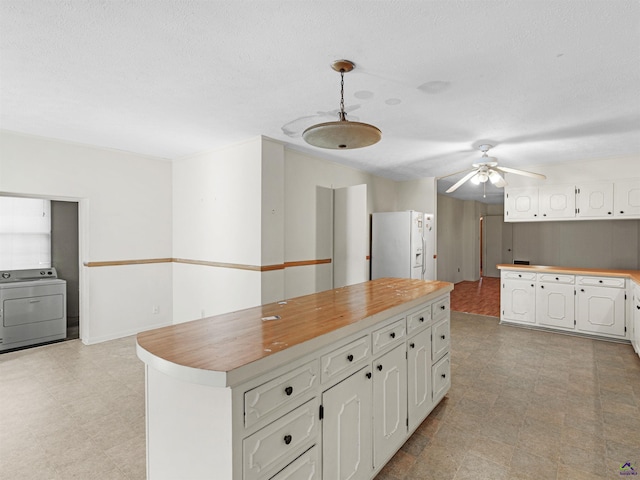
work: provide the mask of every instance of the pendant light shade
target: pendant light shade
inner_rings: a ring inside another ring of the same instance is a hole
[[[382,137],[381,131],[376,127],[369,124],[358,122],[353,122],[346,120],[346,114],[344,110],[344,73],[353,70],[355,66],[352,61],[344,60],[339,60],[333,63],[332,68],[341,73],[341,96],[339,117],[338,121],[323,123],[311,126],[304,131],[302,135],[304,140],[311,145],[321,148],[330,149],[352,149],[366,147],[377,143]]]

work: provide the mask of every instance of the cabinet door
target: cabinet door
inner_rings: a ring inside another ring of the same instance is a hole
[[[386,354],[373,361],[373,427],[374,449],[374,467],[380,466],[390,458],[406,439],[407,429],[407,371],[406,348],[403,343]]]
[[[324,415],[322,429],[322,464],[323,478],[339,480],[352,480],[369,479],[373,468],[372,461],[372,390],[371,369],[367,367],[362,369],[323,393],[322,400]]]
[[[539,219],[571,218],[575,217],[575,187],[572,185],[555,185],[551,186],[540,187],[538,191],[539,197]]]
[[[320,473],[318,453],[319,448],[318,446],[314,446],[269,480],[321,480],[321,473]]]
[[[537,323],[542,326],[559,327],[566,329],[574,329],[575,315],[574,285],[565,284],[540,283],[536,295],[536,315]]]
[[[538,189],[533,187],[526,187],[524,188],[512,188],[505,191],[505,221],[520,220],[529,220],[538,218]]]
[[[431,410],[433,405],[432,401],[431,382],[431,328],[424,330],[408,340],[407,344],[408,376],[408,410],[409,430],[412,431],[417,428]]]
[[[512,321],[534,324],[536,319],[535,316],[535,285],[534,281],[506,279],[502,281],[501,298],[502,319]]]
[[[636,352],[640,356],[640,286],[636,285],[634,288],[634,301],[632,317],[633,316],[632,342]]]
[[[614,216],[619,217],[640,216],[640,179],[632,179],[634,180],[616,181],[614,185]]]
[[[576,294],[576,315],[577,329],[582,331],[599,334],[625,337],[625,290],[617,288],[578,286]]]
[[[613,216],[613,183],[609,182],[598,182],[600,183],[581,184],[576,187],[576,217],[599,217],[604,218]]]

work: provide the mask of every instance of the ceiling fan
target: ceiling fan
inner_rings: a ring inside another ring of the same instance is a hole
[[[479,149],[483,154],[479,162],[472,164],[472,170],[466,175],[447,190],[446,193],[451,193],[458,189],[461,185],[470,180],[475,185],[489,181],[498,188],[502,188],[508,184],[500,172],[507,173],[511,173],[541,179],[546,179],[546,175],[506,167],[498,166],[497,158],[488,156],[487,153],[493,146],[488,144],[479,145]],[[457,172],[440,178],[444,178],[461,173]]]

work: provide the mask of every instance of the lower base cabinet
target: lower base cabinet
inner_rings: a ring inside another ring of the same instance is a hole
[[[575,329],[575,310],[574,306],[575,302],[574,298],[575,294],[573,284],[563,284],[541,283],[538,287],[536,294],[536,322],[542,326],[557,327],[564,329]]]
[[[339,480],[366,480],[371,477],[372,469],[372,425],[371,421],[372,411],[372,372],[370,367],[366,367],[326,391],[322,395],[323,414],[322,439],[322,462],[323,478]]]
[[[583,332],[624,337],[626,333],[625,328],[625,290],[621,288],[613,288],[589,286],[578,286],[576,294],[576,310],[577,330]]]
[[[429,328],[408,339],[407,359],[408,373],[408,421],[410,430],[416,429],[433,407],[431,372],[432,368],[431,351],[431,328]]]

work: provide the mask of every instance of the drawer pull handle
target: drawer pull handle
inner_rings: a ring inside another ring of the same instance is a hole
[[[439,308],[442,310],[446,310],[444,309],[446,308],[445,305],[443,305]]]
[[[289,386],[285,388],[285,392],[287,396],[290,396],[293,392],[293,387],[291,386]]]
[[[284,442],[287,446],[288,445],[290,444],[292,440],[292,436],[290,435],[285,435],[284,438]]]
[[[383,367],[380,363],[377,367],[378,371],[382,371],[383,369]]]
[[[442,378],[446,378],[446,374],[441,374],[441,376]]]
[[[371,372],[367,372],[365,375],[367,379],[371,379],[372,375]]]
[[[410,347],[411,349],[415,348],[415,343],[411,342],[413,343],[410,343]],[[638,308],[640,309],[640,305]]]
[[[355,357],[351,354],[347,355],[347,360],[350,362],[352,362],[354,358]]]
[[[555,280],[559,281],[559,277],[555,277]]]
[[[420,317],[419,320],[420,322],[424,322],[424,317]]]
[[[518,274],[518,277],[522,277],[522,275],[520,274]]]
[[[391,338],[395,338],[396,335],[395,332],[391,332],[390,335]]]
[[[599,280],[599,283],[603,283],[603,280]]]
[[[443,340],[447,337],[445,335],[441,335],[441,339],[443,339]]]
[[[580,289],[581,293],[582,292],[586,291],[584,289]]]

